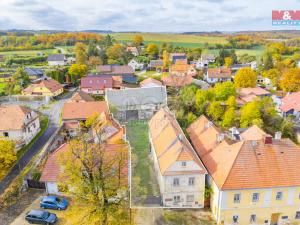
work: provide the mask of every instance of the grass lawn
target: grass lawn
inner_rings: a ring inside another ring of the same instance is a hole
[[[167,43],[171,43],[177,46],[188,47],[193,48],[198,47],[202,47],[204,43],[213,44],[223,44],[227,43],[227,41],[225,37],[219,36],[204,36],[196,35],[174,34],[170,34],[148,33],[141,33],[139,34],[143,36],[145,43],[153,43],[160,44],[164,42]],[[115,33],[111,35],[118,41],[130,42],[133,40],[134,36],[138,34],[139,33]]]
[[[132,169],[132,177],[139,177],[140,181],[139,186],[145,189],[148,196],[159,195],[158,185],[154,173],[153,163],[149,156],[149,146],[148,129],[148,125],[147,121],[131,121],[126,124],[126,129],[127,137],[129,141],[131,146],[132,160],[132,164],[135,165]],[[137,197],[142,197],[134,195],[138,193],[132,193],[132,198]],[[135,189],[134,187],[131,189]],[[133,184],[134,186],[134,181]]]
[[[263,46],[258,47],[253,49],[235,49],[235,51],[238,57],[239,56],[245,54],[246,54],[258,57],[258,58],[261,57],[264,51],[265,50]],[[206,53],[211,54],[218,55],[219,51],[219,49],[205,49],[204,48],[203,53],[208,54]]]

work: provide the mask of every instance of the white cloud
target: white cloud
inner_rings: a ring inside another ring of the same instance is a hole
[[[274,29],[271,24],[271,13],[272,9],[300,9],[300,2],[296,0],[252,0],[250,1],[238,0],[154,0],[145,2],[141,0],[50,0],[0,0],[0,29],[57,29],[74,30],[97,29],[106,29],[118,31],[168,31],[172,32],[193,31],[208,31],[219,30],[224,31],[237,30]],[[286,29],[286,27],[280,27],[280,29]]]

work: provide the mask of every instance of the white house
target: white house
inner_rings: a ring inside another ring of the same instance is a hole
[[[204,76],[204,80],[208,82],[210,84],[219,83],[217,82],[222,82],[231,81],[232,77],[232,73],[230,68],[208,68],[207,72]]]
[[[173,208],[204,208],[204,201],[205,179],[206,170],[189,142],[184,134],[175,118],[167,108],[161,108],[152,118],[149,122],[149,135],[151,146],[151,152],[154,163],[155,171],[159,185],[161,196],[163,206]]]
[[[134,70],[142,70],[144,67],[144,63],[140,63],[138,62],[134,59],[133,59],[128,63],[128,67],[129,66]]]
[[[195,62],[196,68],[199,69],[208,68],[208,67],[210,63],[214,63],[215,61],[215,56],[210,54],[203,54],[199,60]]]
[[[67,65],[67,59],[64,54],[52,54],[50,55],[49,55],[47,59],[49,67],[50,66],[63,66]]]
[[[26,107],[17,105],[12,105],[8,106],[0,106],[0,136],[7,138],[16,142],[16,147],[18,150],[22,146],[29,143],[36,135],[40,130],[40,124],[39,117],[36,112]]]

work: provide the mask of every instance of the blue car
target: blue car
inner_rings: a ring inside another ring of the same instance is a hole
[[[50,225],[48,224],[53,224],[57,221],[57,217],[56,214],[50,213],[46,211],[40,210],[31,210],[26,214],[25,218],[29,223],[34,224],[45,224]]]
[[[55,196],[45,196],[44,198],[43,196],[40,202],[40,207],[46,209],[64,210],[66,209],[68,205],[68,201],[66,199],[57,197]]]

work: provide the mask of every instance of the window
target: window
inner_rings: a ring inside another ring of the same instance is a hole
[[[240,203],[240,194],[234,194],[234,203]]]
[[[297,211],[296,214],[295,219],[300,219],[300,211]]]
[[[180,202],[180,196],[174,196],[173,199],[174,202]]]
[[[258,202],[259,200],[259,193],[253,193],[252,198],[252,202]]]
[[[233,223],[238,223],[238,219],[239,219],[238,215],[234,215],[233,218]]]
[[[174,178],[173,182],[173,186],[179,186],[179,178]]]
[[[182,162],[182,167],[185,167],[186,166],[186,162]]]
[[[194,177],[190,177],[189,180],[189,185],[192,186],[193,186],[195,182],[195,178]]]
[[[9,137],[9,133],[7,132],[5,132],[3,133],[4,137]]]
[[[277,192],[276,196],[276,200],[282,200],[282,192]]]
[[[254,214],[253,213],[250,217],[250,223],[255,223],[256,221],[256,215]]]
[[[288,216],[282,216],[281,218],[284,220],[288,219]]]
[[[194,195],[187,195],[187,202],[193,202],[194,200]]]
[[[34,122],[33,124],[33,128],[36,128],[36,124]]]

